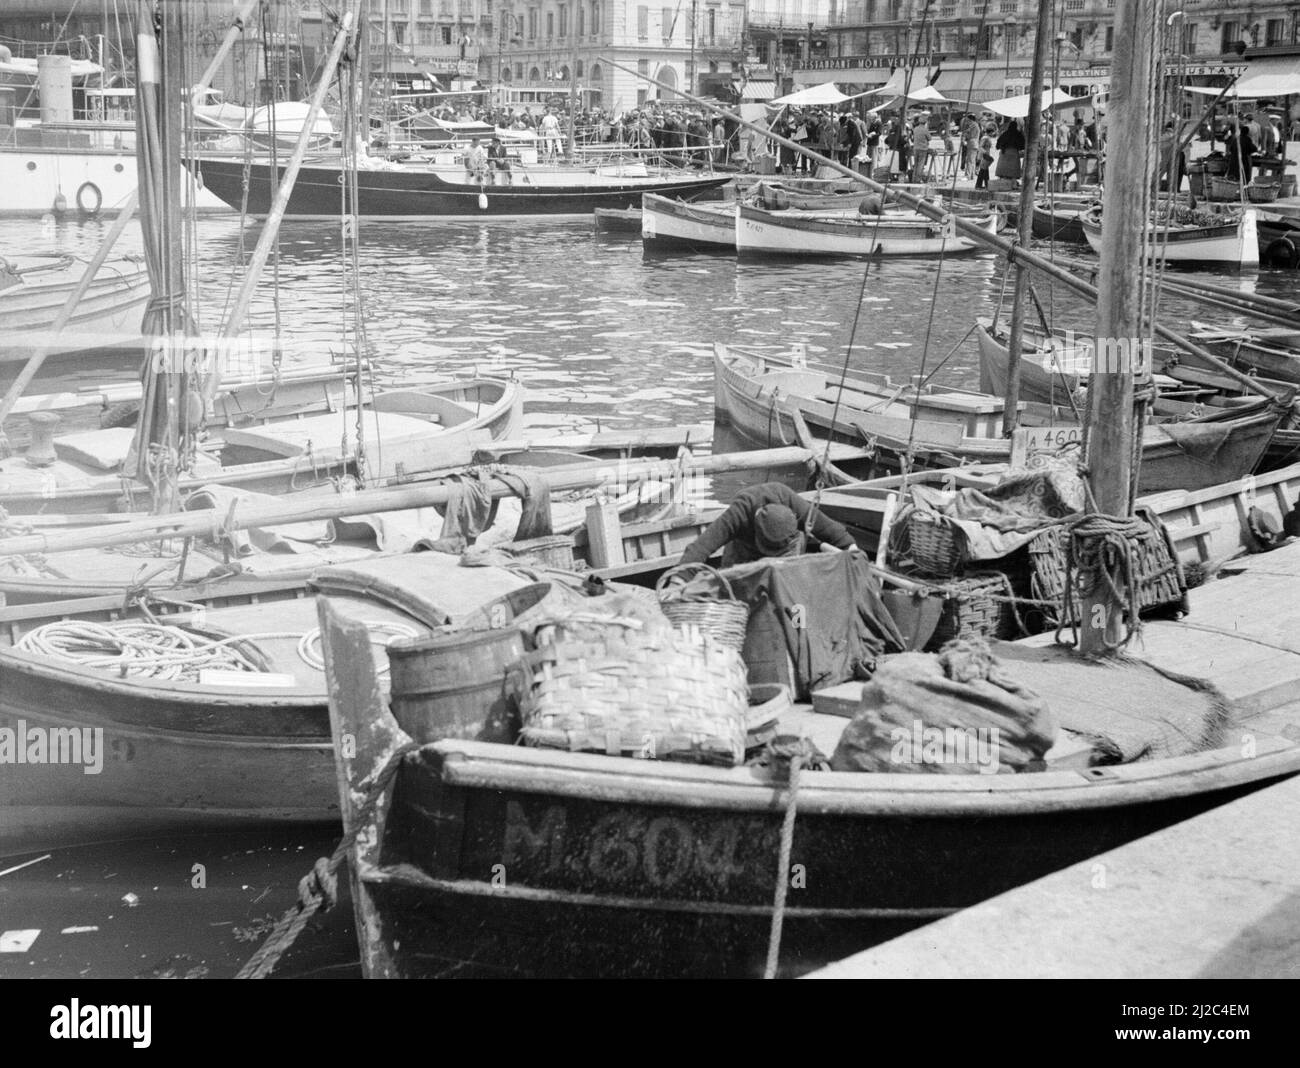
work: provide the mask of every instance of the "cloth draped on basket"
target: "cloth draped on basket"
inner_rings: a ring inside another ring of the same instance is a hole
[[[850,680],[869,678],[881,654],[904,650],[904,640],[881,598],[879,581],[872,575],[869,563],[861,552],[853,551],[759,561],[725,570],[737,597],[750,604],[749,627],[743,654],[751,684],[778,682],[788,684],[797,699],[804,699],[812,690]]]
[[[976,561],[998,559],[1031,542],[1043,529],[1079,512],[1083,504],[1082,481],[1072,471],[1054,469],[1011,475],[985,491],[971,487],[955,490],[945,490],[918,484],[911,488],[915,509],[944,516],[964,533],[964,559]]]
[[[1055,742],[1058,729],[1056,717],[1043,699],[1019,682],[981,639],[951,641],[939,654],[907,653],[887,660],[863,689],[861,709],[846,727],[830,763],[834,771],[961,774],[1011,772],[1042,769],[1042,758]]]

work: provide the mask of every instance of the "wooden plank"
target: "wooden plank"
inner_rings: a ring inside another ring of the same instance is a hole
[[[617,504],[597,502],[590,505],[586,511],[585,528],[587,532],[589,563],[595,568],[616,567],[625,563],[621,526]]]

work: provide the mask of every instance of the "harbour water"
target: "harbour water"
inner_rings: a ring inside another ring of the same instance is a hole
[[[366,340],[382,374],[398,380],[476,370],[517,376],[525,386],[528,424],[567,429],[616,429],[706,421],[712,417],[712,344],[761,345],[808,344],[810,356],[840,365],[852,338],[849,367],[902,377],[934,371],[937,384],[978,387],[977,354],[969,332],[976,316],[993,314],[1003,296],[1004,259],[988,253],[949,258],[846,261],[743,260],[716,254],[645,256],[636,235],[596,234],[588,221],[539,219],[488,222],[362,223],[357,256]],[[350,296],[339,228],[329,223],[289,220],[281,228],[279,264],[268,266],[249,314],[252,331],[273,338],[277,319],[287,366],[347,357],[343,320]],[[199,217],[194,241],[200,329],[216,331],[261,228],[232,216]],[[110,221],[7,220],[4,245],[23,252],[52,251],[90,256]],[[131,378],[136,368],[119,357],[103,363],[50,364],[37,389],[65,388]],[[1055,324],[1091,333],[1093,311],[1075,294],[1039,281],[1037,291]],[[1249,292],[1288,298],[1294,294],[1294,272],[1264,269],[1208,279]],[[1191,318],[1234,321],[1192,301],[1165,296],[1162,321],[1183,325]],[[118,244],[122,252],[140,252],[140,228],[132,224]]]
[[[762,345],[808,344],[810,355],[838,365],[847,355],[849,367],[901,377],[934,372],[936,382],[972,387],[978,385],[977,354],[969,333],[977,316],[992,314],[1004,297],[1004,260],[988,253],[949,259],[815,262],[744,261],[725,255],[645,256],[636,235],[596,235],[586,220],[363,224],[357,257],[367,348],[385,378],[398,381],[469,371],[515,375],[525,384],[529,426],[581,430],[666,426],[712,419],[711,346],[716,342]],[[332,834],[316,830],[115,842],[0,857],[0,906],[40,932],[30,951],[0,956],[0,976],[230,976],[257,946],[260,934],[296,897],[296,881],[333,846]],[[349,295],[341,234],[334,224],[289,221],[282,228],[278,264],[266,271],[249,316],[254,332],[283,337],[289,365],[346,357],[342,334]],[[200,329],[217,330],[260,228],[231,217],[209,216],[194,225]],[[311,930],[279,975],[357,975],[350,911],[345,905]],[[53,251],[88,257],[111,223],[100,221],[15,220],[5,223],[5,247],[26,252]],[[129,380],[137,369],[119,357],[112,361],[51,364],[36,390]],[[1092,310],[1071,293],[1039,283],[1038,293],[1056,325],[1091,331]],[[1278,298],[1294,295],[1294,272],[1260,270],[1211,280]],[[1225,323],[1233,319],[1181,298],[1165,298],[1161,319],[1178,328],[1194,317]],[[122,239],[121,251],[140,252],[140,230],[133,224]]]

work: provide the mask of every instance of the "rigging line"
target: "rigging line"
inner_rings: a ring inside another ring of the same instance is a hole
[[[985,2],[981,7],[979,20],[975,31],[977,46],[979,39],[983,33],[989,5]],[[972,103],[973,89],[978,67],[977,63],[972,63],[967,93],[968,106]],[[957,188],[957,167],[954,166],[951,189],[951,196],[954,201]],[[964,144],[964,130],[959,127],[958,135],[959,159],[961,154],[960,149]],[[976,151],[983,134],[983,126],[976,120],[979,127],[976,143]],[[969,111],[966,118],[970,118]],[[978,154],[975,161],[978,162]]]
[[[835,427],[846,386],[847,374],[861,314],[871,263],[869,256],[864,263],[859,293],[832,410],[830,430],[826,442],[822,460],[822,470],[826,470],[829,464],[829,454],[835,431]],[[872,246],[878,248],[879,233],[893,180],[892,155],[897,149],[890,150],[886,144],[887,158],[892,160],[889,172],[883,184],[886,191],[881,195],[880,210],[876,216],[872,228]],[[904,92],[901,100],[899,124],[895,136],[895,145],[901,148],[906,125],[905,120],[913,65],[909,61],[904,80]],[[913,58],[919,58],[921,44],[933,0],[926,0],[921,26],[917,36]],[[819,506],[822,486],[819,478],[814,506]],[[826,159],[819,154],[807,150],[815,159]],[[871,165],[874,169],[874,158]]]
[[[271,32],[267,17],[271,14],[269,3],[262,4],[263,17],[261,21],[262,52],[264,68],[270,75],[270,101],[268,105],[268,128],[270,140],[269,161],[269,191],[273,202],[280,174],[279,167],[277,109],[280,87],[280,64],[271,53]],[[272,270],[273,342],[272,356],[273,378],[278,380],[281,366],[282,344],[282,314],[280,298],[280,232],[278,226],[273,237],[271,254]],[[288,35],[284,32],[281,36],[287,50]]]

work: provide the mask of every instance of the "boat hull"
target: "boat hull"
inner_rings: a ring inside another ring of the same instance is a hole
[[[674,196],[696,196],[718,188],[730,180],[730,175],[691,176],[688,171],[660,177],[590,175],[590,181],[577,182],[580,172],[539,171],[531,180],[528,168],[516,167],[511,185],[484,185],[464,181],[464,173],[414,167],[406,169],[362,170],[357,173],[359,215],[367,217],[402,219],[505,217],[544,215],[591,215],[596,208],[639,208],[643,192],[658,192]],[[340,167],[306,164],[300,170],[285,212],[291,217],[338,218],[340,211]],[[205,187],[226,203],[237,207],[243,199],[243,162],[205,158],[190,165],[201,175]],[[256,163],[251,166],[247,211],[256,217],[269,214],[273,192],[270,165]]]
[[[384,444],[378,452],[378,461],[367,469],[368,478],[380,482],[432,475],[470,463],[477,448],[518,435],[522,429],[522,391],[515,381],[478,380],[424,389],[425,394],[439,393],[449,399],[473,398],[477,413],[463,423],[441,426],[430,423],[428,436]],[[61,484],[52,484],[46,472],[56,469],[29,468],[19,456],[0,461],[0,504],[12,514],[28,515],[51,510],[52,501],[61,514],[129,512],[147,506],[148,494],[142,484],[124,481],[116,472],[76,476]],[[179,492],[186,494],[217,482],[231,489],[279,496],[328,483],[355,472],[356,456],[321,447],[281,458],[242,462],[230,440],[236,435],[227,428],[224,456],[232,459],[218,471],[206,471],[179,479]],[[296,388],[311,389],[307,380],[285,386],[282,396]],[[315,388],[317,408],[322,390]]]
[[[1035,204],[1033,211],[1032,230],[1034,236],[1041,239],[1080,244],[1086,244],[1087,240],[1078,209],[1063,209],[1058,206],[1055,210],[1043,204]]]
[[[899,222],[883,218],[878,222],[870,219],[834,220],[804,216],[787,216],[740,204],[735,218],[735,246],[738,253],[795,256],[819,256],[948,255],[975,251],[978,246],[974,240],[948,233],[938,224],[927,222]],[[996,215],[988,219],[989,232],[994,232]]]
[[[1257,266],[1259,262],[1259,242],[1256,211],[1246,209],[1237,222],[1223,226],[1175,228],[1166,233],[1161,229],[1156,230],[1156,250],[1153,257],[1168,263],[1217,264],[1238,267]],[[1095,215],[1083,215],[1081,222],[1085,237],[1091,248],[1100,255],[1102,228]]]
[[[594,213],[594,228],[599,232],[639,234],[642,228],[641,210],[633,208],[626,209],[595,208]]]
[[[796,412],[817,432],[854,444],[874,443],[875,463],[866,477],[883,477],[900,473],[907,453],[913,454],[912,468],[936,469],[972,462],[989,464],[1010,462],[1010,444],[1005,438],[965,436],[956,443],[931,443],[924,435],[892,437],[886,434],[866,434],[855,422],[853,409],[843,409],[834,423],[824,414],[825,406],[811,401],[799,376],[792,376],[775,390],[759,382],[715,351],[715,421],[731,426],[741,440],[751,448],[767,448],[797,440]],[[1218,427],[1214,422],[1148,427],[1144,433],[1139,492],[1151,493],[1177,489],[1199,489],[1235,479],[1253,471],[1263,456],[1285,412],[1267,408],[1251,414],[1229,415]]]
[[[377,863],[360,865],[360,874],[391,975],[522,974],[549,977],[759,977],[762,973],[770,929],[784,795],[751,769],[664,769],[609,758],[524,751],[516,764],[509,747],[441,742],[409,756],[398,774]],[[1180,773],[1095,791],[1077,772],[1017,776],[1020,788],[992,792],[973,775],[966,790],[926,789],[925,776],[804,774],[791,858],[796,887],[788,891],[780,959],[782,974],[797,975],[1259,788],[1295,770],[1296,754],[1290,751],[1270,768],[1193,757]]]
[[[65,303],[78,286],[83,267],[76,264],[43,280],[39,273],[28,276],[32,280],[0,291],[0,364],[27,360],[38,353],[48,358],[122,347],[144,349],[140,330],[143,313],[152,291],[146,267],[131,261],[114,261],[101,268],[60,333],[50,332]]]
[[[717,251],[731,251],[735,249],[734,208],[713,209],[695,206],[654,194],[645,194],[642,199],[641,230],[643,245],[646,249],[684,248]]]
[[[0,147],[0,189],[6,191],[0,201],[0,217],[36,217],[48,214],[105,214],[117,212],[138,185],[134,150],[41,147]],[[193,197],[195,209],[201,212],[229,212],[231,207],[212,194],[197,188]],[[181,186],[184,191],[191,184],[182,180]]]

